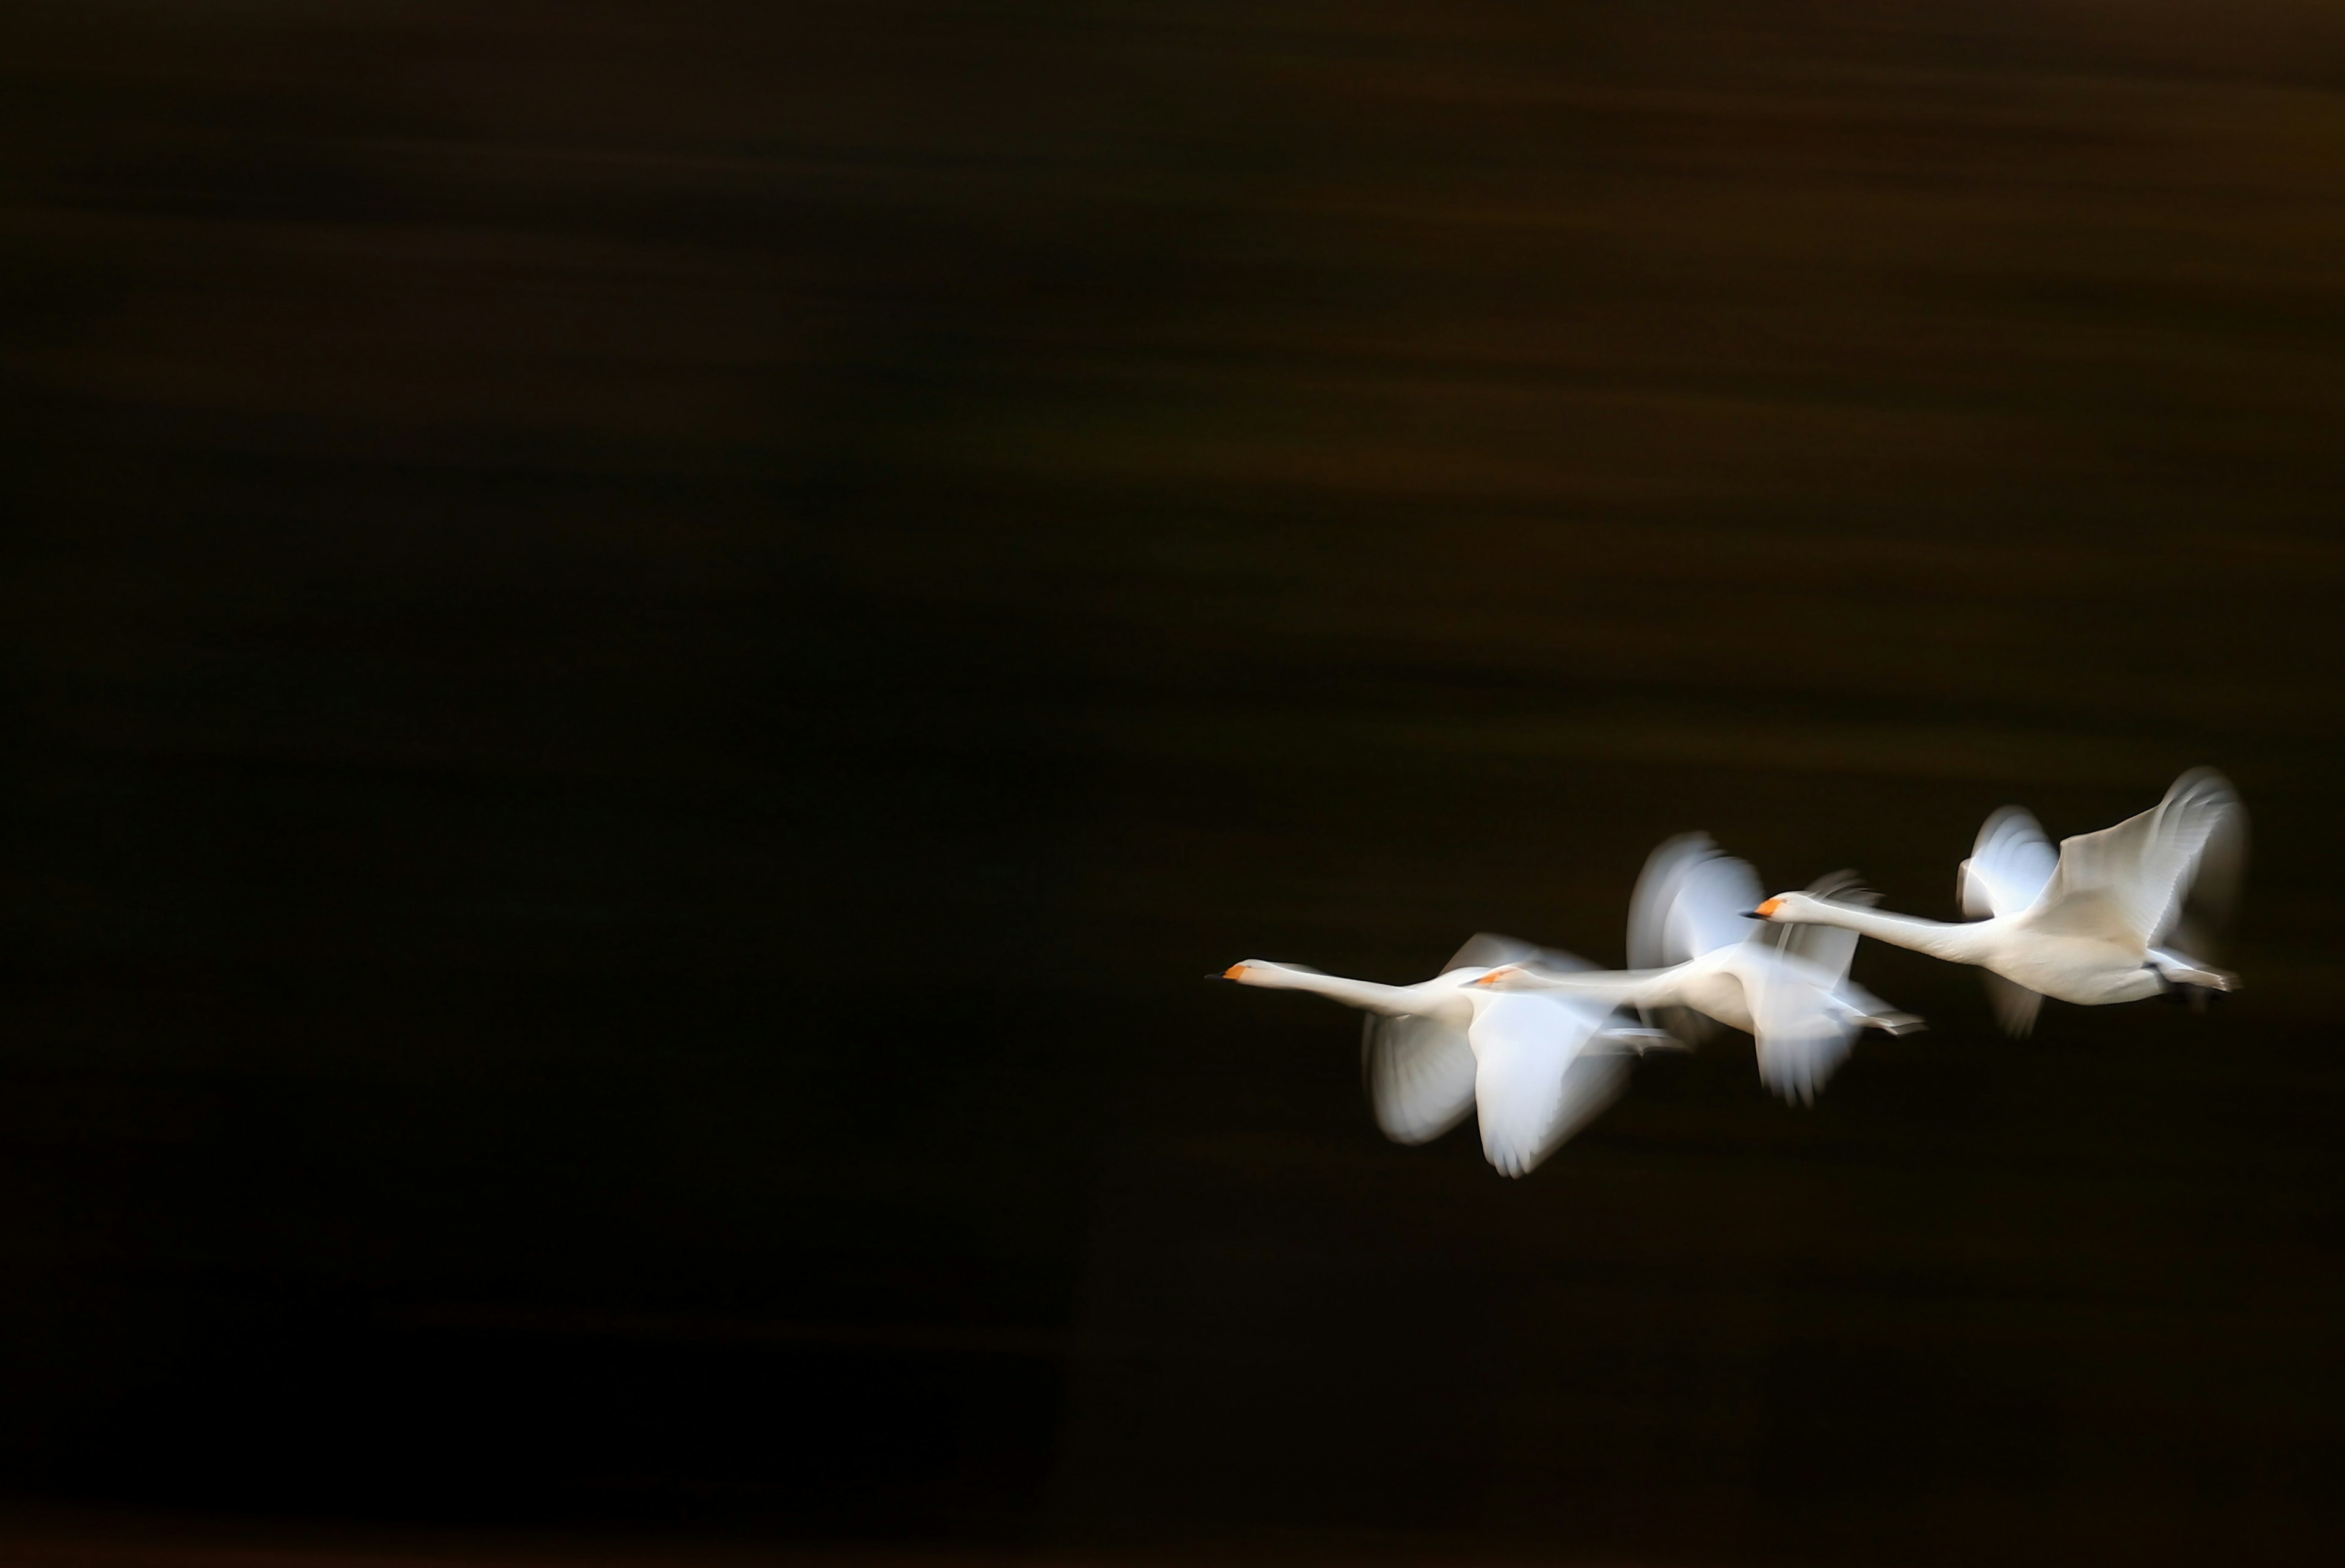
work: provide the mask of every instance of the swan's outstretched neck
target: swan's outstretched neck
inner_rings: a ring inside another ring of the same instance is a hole
[[[1977,962],[1985,929],[1993,921],[1951,924],[1880,911],[1869,907],[1818,899],[1806,899],[1777,917],[1795,923],[1822,924],[1854,931],[1862,936],[1954,962]]]
[[[1300,966],[1252,960],[1232,966],[1223,977],[1256,986],[1309,991],[1352,1007],[1389,1014],[1408,1011],[1409,987],[1402,987],[1333,976]]]

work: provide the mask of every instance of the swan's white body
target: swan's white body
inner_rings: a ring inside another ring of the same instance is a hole
[[[1476,1111],[1486,1157],[1503,1175],[1523,1176],[1616,1098],[1625,1084],[1629,1057],[1669,1037],[1615,1016],[1611,1006],[1561,996],[1502,994],[1473,984],[1501,964],[1536,963],[1561,970],[1580,965],[1572,956],[1486,934],[1469,940],[1439,976],[1414,986],[1392,986],[1326,975],[1304,966],[1251,960],[1231,966],[1224,977],[1250,986],[1309,991],[1368,1012],[1363,1040],[1363,1073],[1380,1128],[1397,1142],[1429,1142]]]
[[[1989,971],[1991,1001],[2007,1031],[2027,1034],[2044,995],[2087,1007],[2144,999],[2183,986],[2230,991],[2236,978],[2170,944],[2168,938],[2204,941],[2185,917],[2196,888],[2199,905],[2228,905],[2244,857],[2245,815],[2236,794],[2219,774],[2203,768],[2182,775],[2157,806],[2107,829],[2063,840],[2056,854],[2027,812],[2009,806],[1990,816],[1958,875],[1958,894],[1966,914],[1985,917],[1952,924],[1882,912],[1807,894],[1784,894],[1759,906],[1763,918],[1788,925],[1835,927]]]
[[[1663,843],[1648,861],[1630,908],[1629,971],[1560,974],[1523,966],[1494,972],[1480,986],[1511,995],[1571,995],[1599,1005],[1679,1011],[1671,1027],[1693,1044],[1704,1028],[1690,1013],[1752,1034],[1761,1080],[1784,1098],[1810,1104],[1865,1027],[1903,1034],[1920,1027],[1919,1020],[1893,1009],[1847,978],[1856,943],[1854,936],[1819,928],[1774,939],[1746,921],[1760,886],[1749,864],[1724,855],[1705,835],[1689,835]],[[1848,896],[1858,896],[1849,878],[1818,884]]]

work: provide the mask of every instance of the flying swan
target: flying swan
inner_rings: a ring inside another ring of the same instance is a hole
[[[1668,1036],[1617,1017],[1612,1005],[1554,993],[1502,994],[1474,984],[1499,966],[1529,964],[1559,973],[1587,966],[1574,956],[1508,937],[1481,933],[1467,942],[1436,977],[1413,986],[1391,986],[1330,976],[1306,966],[1251,959],[1233,966],[1221,976],[1243,985],[1312,992],[1367,1012],[1363,1033],[1363,1073],[1378,1126],[1395,1142],[1427,1143],[1475,1111],[1488,1163],[1508,1177],[1524,1176],[1612,1102],[1625,1086],[1629,1057],[1651,1046],[1671,1044]]]
[[[1812,892],[1780,895],[1756,905],[1758,917],[1794,926],[1837,928],[1986,970],[1991,1003],[2007,1033],[2029,1034],[2044,996],[2091,1007],[2176,993],[2201,1001],[2207,991],[2232,991],[2238,981],[2199,957],[2234,900],[2245,857],[2245,813],[2234,790],[2221,774],[2202,767],[2182,774],[2157,806],[2111,827],[2063,840],[2056,854],[2032,814],[2008,806],[1989,816],[1957,875],[1958,896],[1969,922],[1950,924],[1879,911]]]
[[[1725,855],[1706,835],[1690,834],[1664,842],[1647,861],[1630,905],[1628,972],[1557,974],[1528,964],[1497,969],[1476,984],[1505,993],[1577,996],[1599,1005],[1662,1010],[1671,1032],[1690,1045],[1700,1043],[1711,1020],[1753,1034],[1761,1080],[1782,1097],[1810,1104],[1865,1027],[1900,1035],[1922,1027],[1920,1019],[1893,1010],[1846,977],[1857,940],[1854,934],[1821,927],[1785,931],[1773,940],[1746,921],[1760,884],[1748,863]],[[1843,872],[1817,884],[1813,891],[1853,901],[1871,898]]]

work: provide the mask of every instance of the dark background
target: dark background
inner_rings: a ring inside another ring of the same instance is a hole
[[[126,1517],[1045,1553],[1903,1562],[2324,1560],[2345,1524],[2345,1077],[2335,1021],[2345,425],[2345,17],[2314,2],[1018,4],[250,3],[0,11],[0,1489],[22,1518]],[[2238,997],[2214,1012],[2052,1007],[2032,1041],[1996,1036],[1971,976],[1869,946],[1858,975],[1933,1031],[1865,1045],[1812,1112],[1766,1095],[1741,1037],[1641,1068],[1627,1100],[1523,1183],[1493,1175],[1467,1131],[1415,1151],[1382,1142],[1357,1098],[1355,1019],[1318,1001],[1198,985],[1243,956],[1405,980],[1487,926],[1619,962],[1626,895],[1655,840],[1705,826],[1782,886],[1853,863],[1902,907],[1941,916],[1980,816],[2016,798],[2061,835],[2137,812],[2198,762],[2230,771],[2256,814]]]

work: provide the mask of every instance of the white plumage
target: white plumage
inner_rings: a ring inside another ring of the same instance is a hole
[[[1712,1020],[1753,1034],[1761,1078],[1782,1097],[1809,1104],[1867,1026],[1900,1034],[1921,1027],[1918,1018],[1895,1011],[1847,978],[1856,940],[1853,935],[1819,929],[1771,938],[1748,922],[1760,885],[1749,864],[1724,855],[1706,835],[1694,834],[1666,841],[1649,859],[1631,903],[1629,971],[1567,973],[1528,963],[1495,970],[1477,984],[1506,993],[1576,996],[1602,1005],[1660,1010],[1679,1037],[1696,1044]],[[1817,884],[1817,891],[1851,900],[1868,896],[1844,873]]]
[[[1472,984],[1500,965],[1528,963],[1560,972],[1584,966],[1581,959],[1511,938],[1484,934],[1470,939],[1436,978],[1398,987],[1326,975],[1302,966],[1249,960],[1227,969],[1224,977],[1251,986],[1310,991],[1368,1012],[1363,1037],[1363,1075],[1379,1128],[1397,1142],[1427,1142],[1476,1113],[1487,1159],[1504,1175],[1523,1176],[1612,1102],[1625,1084],[1629,1057],[1668,1037],[1617,1016],[1611,1007],[1565,996],[1503,995]]]
[[[2209,768],[2183,774],[2156,807],[2104,830],[2065,839],[2055,853],[2028,813],[2010,806],[1991,814],[1958,875],[1958,895],[1970,922],[1949,924],[1883,912],[1811,893],[1781,895],[1759,906],[1765,919],[1804,926],[1835,927],[1988,970],[1995,1010],[2007,1031],[2028,1033],[2043,995],[2086,1006],[2131,1001],[2187,986],[2224,992],[2237,987],[2236,977],[2213,966],[2204,951],[2235,896],[2245,852],[2245,811],[2226,778]]]

